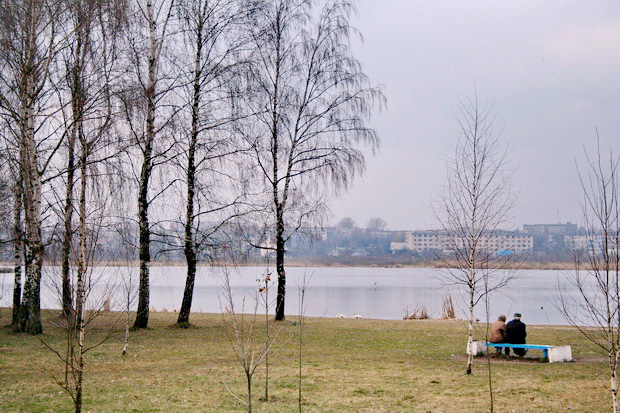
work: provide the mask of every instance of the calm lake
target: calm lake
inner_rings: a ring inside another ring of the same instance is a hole
[[[366,318],[387,319],[401,319],[407,307],[412,311],[417,305],[425,306],[432,317],[440,317],[443,297],[451,295],[459,317],[465,318],[467,293],[464,287],[442,284],[440,270],[420,268],[310,268],[289,267],[287,273],[286,314],[298,314],[298,287],[305,274],[309,280],[305,300],[306,305],[305,314],[309,316],[336,317],[339,313],[349,317],[356,313]],[[555,325],[568,324],[557,308],[559,286],[565,283],[569,272],[548,270],[522,270],[511,284],[494,293],[491,297],[490,313],[493,320],[500,314],[505,314],[510,318],[514,312],[523,313],[523,322],[531,324]],[[157,310],[178,311],[182,299],[185,279],[185,267],[151,267],[150,304]],[[199,312],[220,312],[224,272],[221,268],[200,267],[197,273],[192,310]],[[122,280],[131,277],[133,282],[137,286],[137,268],[121,267],[100,267],[93,270],[92,298],[99,296],[107,289],[114,291],[113,308],[121,309]],[[258,267],[244,267],[229,270],[229,277],[238,312],[244,301],[245,313],[254,311],[254,297],[258,289],[256,280],[261,277],[266,269]],[[57,290],[58,268],[47,268],[43,278],[42,304],[44,308],[60,308]],[[1,305],[9,307],[12,293],[12,274],[0,274],[0,281],[3,276]],[[476,316],[481,319],[485,319],[484,303],[480,303]],[[270,297],[274,299],[276,292],[276,282],[270,289]],[[569,294],[575,294],[571,288],[564,290]]]

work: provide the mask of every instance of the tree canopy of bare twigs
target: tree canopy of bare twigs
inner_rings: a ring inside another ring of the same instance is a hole
[[[383,219],[379,217],[371,217],[368,222],[366,226],[367,229],[372,230],[384,230],[388,227],[388,223]]]

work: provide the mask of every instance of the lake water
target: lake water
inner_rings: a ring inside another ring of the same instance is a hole
[[[305,274],[310,279],[305,297],[306,315],[332,317],[342,314],[348,317],[358,313],[365,318],[388,319],[402,319],[406,308],[413,310],[417,305],[425,306],[432,317],[439,317],[444,296],[451,295],[459,318],[465,318],[467,292],[464,287],[443,285],[439,270],[422,268],[311,268],[289,267],[287,273],[286,314],[294,315],[299,313],[298,300],[298,287]],[[491,316],[493,320],[500,314],[505,314],[510,318],[514,312],[522,313],[524,322],[531,324],[555,325],[568,324],[556,306],[558,302],[558,286],[566,281],[567,272],[547,270],[522,270],[514,282],[491,295]],[[151,278],[150,305],[157,310],[178,311],[182,299],[185,279],[185,267],[151,267]],[[223,270],[218,268],[200,267],[197,273],[192,310],[198,312],[221,312],[221,306]],[[256,279],[261,277],[266,269],[257,267],[243,267],[229,271],[229,277],[238,312],[245,296],[245,312],[253,311],[257,284]],[[99,296],[107,287],[115,291],[114,308],[120,309],[120,280],[132,274],[133,281],[137,286],[137,268],[119,267],[99,267],[93,271],[93,297]],[[47,268],[43,278],[42,307],[47,308],[60,308],[57,290],[58,269]],[[4,276],[2,306],[10,305],[12,290],[12,274],[0,274]],[[482,320],[486,318],[482,302],[475,315]],[[270,290],[270,296],[275,298],[276,288],[275,282]],[[568,288],[569,295],[575,293]]]

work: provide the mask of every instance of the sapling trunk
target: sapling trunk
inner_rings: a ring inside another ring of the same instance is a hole
[[[250,413],[252,412],[252,374],[246,374],[247,384],[247,412]]]
[[[269,350],[268,352],[270,342],[269,338],[270,334],[269,325],[269,286],[270,275],[267,271],[264,279],[265,287],[264,285],[265,297],[265,333],[266,337],[265,342],[265,395],[264,397],[265,401],[269,401]]]
[[[489,335],[491,323],[490,322],[490,294],[488,290],[489,274],[485,272],[483,278],[485,288],[484,295],[485,313],[486,319],[485,342],[489,342]],[[492,370],[490,348],[485,345],[487,366],[488,378],[489,401],[490,403],[490,413],[494,413],[494,395],[493,391]]]
[[[301,283],[298,288],[299,296],[299,326],[298,349],[298,411],[301,413],[302,409],[302,371],[303,361],[302,357],[303,351],[303,330],[305,323],[305,296],[308,286],[309,279],[305,272]]]
[[[472,374],[473,359],[474,355],[473,341],[474,331],[474,320],[475,322],[474,313],[474,292],[473,288],[470,288],[469,293],[469,303],[468,326],[468,348],[469,348],[467,364],[466,373],[468,375]]]
[[[131,294],[131,283],[127,288],[126,306],[125,313],[125,328],[123,346],[122,354],[123,356],[127,355],[128,349],[129,330],[130,322],[130,316]]]
[[[609,355],[610,363],[610,370],[611,388],[610,390],[612,395],[613,409],[614,413],[619,413],[618,395],[617,374],[617,368],[618,358],[619,354],[613,354],[611,351]],[[615,353],[619,353],[616,350]]]

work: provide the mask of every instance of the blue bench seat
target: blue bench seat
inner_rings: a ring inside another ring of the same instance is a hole
[[[501,343],[494,343],[486,342],[486,346],[490,347],[501,348],[520,348],[527,349],[542,350],[544,359],[548,359],[548,352],[550,348],[556,348],[556,346],[550,345],[521,344]]]

